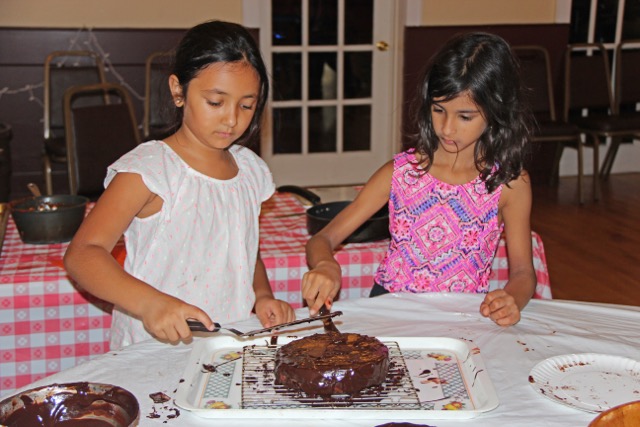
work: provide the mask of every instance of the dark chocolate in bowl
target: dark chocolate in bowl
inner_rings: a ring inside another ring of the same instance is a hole
[[[80,382],[76,383],[54,384],[25,391],[3,400],[0,404],[0,425],[11,427],[128,427],[137,425],[139,417],[139,403],[133,394],[123,388],[108,384]]]

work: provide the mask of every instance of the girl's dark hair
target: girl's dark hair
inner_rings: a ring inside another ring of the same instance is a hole
[[[178,79],[182,87],[182,95],[186,98],[189,84],[202,70],[212,64],[220,62],[246,62],[252,66],[258,74],[260,82],[260,89],[254,115],[248,128],[236,143],[248,146],[259,134],[262,114],[268,97],[269,88],[268,75],[259,48],[247,29],[238,24],[215,20],[202,23],[188,30],[176,49],[172,72]],[[176,112],[176,122],[175,129],[180,127],[183,117],[183,108],[178,108]]]
[[[428,157],[427,171],[433,161],[433,157],[440,144],[433,127],[431,112],[434,99],[449,101],[466,91],[481,110],[488,125],[475,147],[475,163],[489,192],[519,177],[530,154],[530,134],[533,120],[520,77],[519,64],[506,40],[494,34],[477,32],[458,35],[449,40],[430,62],[418,90],[418,107],[416,107],[418,131],[405,145],[406,149],[412,148]],[[495,165],[497,170],[491,173]]]

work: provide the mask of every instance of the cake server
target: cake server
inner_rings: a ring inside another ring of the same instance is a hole
[[[321,314],[317,316],[310,317],[276,325],[271,327],[244,332],[238,330],[234,328],[223,327],[218,323],[214,322],[214,330],[208,330],[201,321],[187,319],[187,323],[191,331],[196,332],[217,332],[223,329],[231,332],[240,337],[247,337],[277,330],[290,326],[301,324],[318,320],[322,320],[324,323],[327,319],[332,324],[331,318],[342,315],[342,311],[336,311],[332,313]]]

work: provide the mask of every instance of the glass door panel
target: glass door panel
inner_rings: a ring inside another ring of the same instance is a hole
[[[272,78],[271,119],[268,135],[263,139],[262,156],[269,165],[278,184],[319,185],[332,185],[364,182],[392,153],[393,142],[387,138],[391,121],[390,100],[384,98],[393,66],[391,56],[383,50],[376,48],[375,41],[382,39],[387,43],[391,41],[392,33],[388,23],[394,3],[387,0],[270,0],[270,28],[262,40],[269,40],[271,45],[263,48]]]

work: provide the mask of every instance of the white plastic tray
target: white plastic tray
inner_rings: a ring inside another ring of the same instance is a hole
[[[261,338],[240,340],[229,336],[216,336],[197,342],[191,354],[183,379],[177,390],[175,402],[178,406],[204,418],[290,418],[385,419],[392,413],[394,418],[409,420],[418,419],[462,419],[475,417],[498,406],[498,399],[478,348],[464,341],[450,338],[398,337],[377,337],[389,346],[392,364],[396,369],[393,380],[390,375],[382,386],[391,393],[371,394],[379,397],[362,400],[337,397],[328,401],[317,398],[305,398],[304,394],[285,393],[273,384],[273,355],[277,348],[298,338],[278,336],[276,345],[270,342],[270,338]],[[215,367],[215,373],[205,369],[205,365]],[[255,359],[256,354],[265,356],[260,360]],[[398,381],[398,371],[402,378]]]

